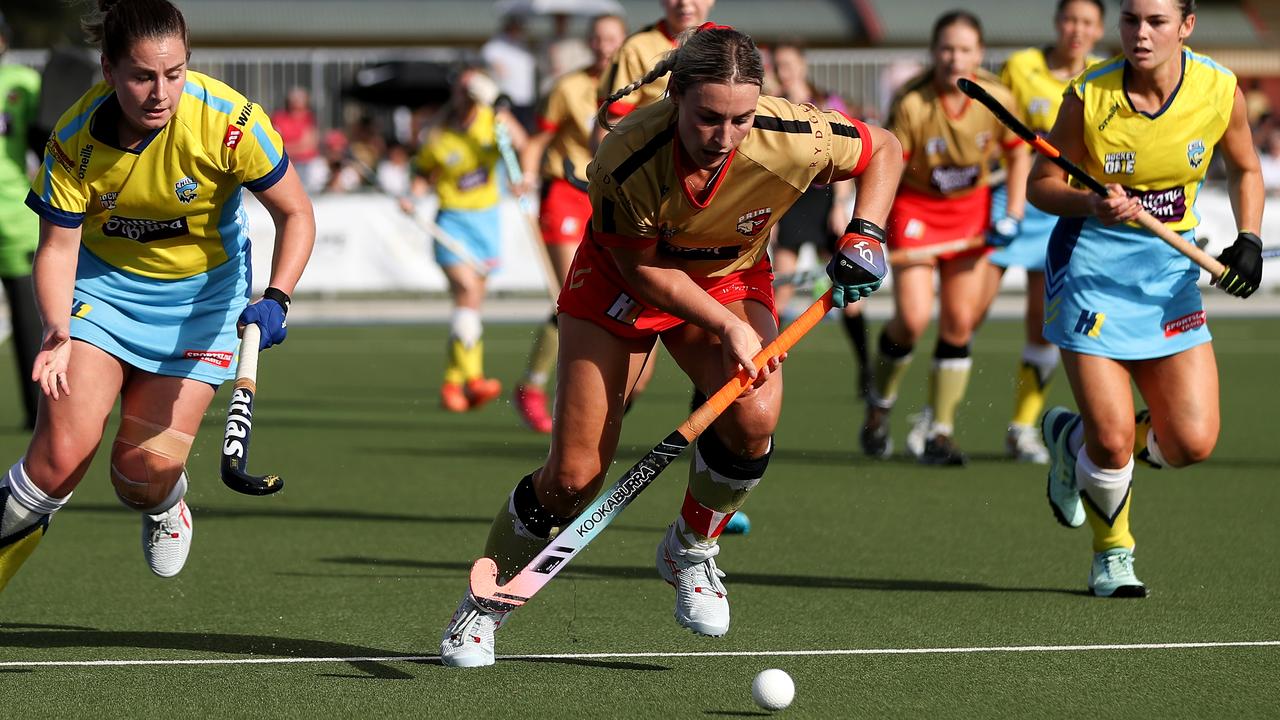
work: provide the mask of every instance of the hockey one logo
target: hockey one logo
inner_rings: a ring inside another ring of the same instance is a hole
[[[1126,151],[1127,152],[1109,153],[1105,154],[1104,159],[1104,173],[1111,175],[1122,174],[1132,175],[1135,171],[1136,165],[1136,152]]]
[[[116,209],[119,192],[108,192],[102,194],[100,197],[100,202],[103,208],[107,210],[112,210]]]
[[[229,459],[234,464],[243,465],[248,451],[248,439],[252,424],[253,392],[245,388],[236,388],[233,392],[227,418],[224,436],[223,456]]]

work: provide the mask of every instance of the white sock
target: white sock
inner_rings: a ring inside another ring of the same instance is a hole
[[[482,337],[482,322],[479,310],[472,308],[458,307],[453,310],[450,329],[452,336],[457,339],[466,347],[473,347]]]
[[[188,479],[185,471],[183,471],[168,496],[155,507],[142,511],[146,514],[153,516],[158,516],[167,512],[177,505],[185,495],[188,488]]]
[[[1033,366],[1036,370],[1041,386],[1046,383],[1059,363],[1060,352],[1056,345],[1043,345],[1025,344],[1022,353],[1022,361]]]
[[[71,495],[61,498],[53,498],[34,485],[25,470],[23,458],[13,465],[0,483],[0,488],[9,488],[9,496],[0,510],[0,540],[20,532],[61,508],[69,499]]]
[[[1159,468],[1172,468],[1173,466],[1166,460],[1161,451],[1157,441],[1154,429],[1148,429],[1146,440],[1146,461],[1152,465]]]
[[[1075,474],[1078,487],[1087,494],[1097,508],[1108,518],[1113,518],[1122,506],[1128,494],[1133,475],[1134,461],[1131,455],[1124,467],[1116,469],[1101,469],[1091,460],[1083,446],[1077,454]]]

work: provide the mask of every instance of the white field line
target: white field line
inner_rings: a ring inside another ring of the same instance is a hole
[[[612,660],[682,658],[852,656],[954,654],[1005,653],[1030,653],[1169,650],[1272,647],[1280,647],[1280,640],[1261,641],[1183,642],[1132,644],[1047,645],[974,647],[833,649],[823,650],[708,651],[704,652],[642,652],[500,655],[497,660]],[[297,664],[373,662],[430,662],[439,660],[439,655],[400,656],[317,657],[235,658],[136,660],[0,661],[0,667],[19,668],[48,667],[126,667],[149,666],[230,665]]]

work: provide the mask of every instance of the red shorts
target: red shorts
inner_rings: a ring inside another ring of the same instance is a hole
[[[559,244],[579,244],[583,238],[586,226],[591,216],[591,203],[587,192],[562,179],[555,179],[547,183],[541,201],[539,223],[544,242],[550,245]]]
[[[683,324],[684,320],[661,310],[643,305],[620,275],[608,250],[589,239],[579,245],[558,302],[558,311],[593,323],[620,337],[634,339],[650,337]],[[721,277],[690,277],[722,305],[746,299],[754,300],[769,308],[776,318],[773,296],[773,275],[770,263],[766,257],[750,268]]]
[[[904,186],[899,189],[891,208],[887,231],[889,250],[925,248],[937,244],[984,236],[990,221],[991,192],[988,187],[979,188],[966,195],[946,198],[926,194]],[[991,249],[984,246],[958,252],[942,253],[937,256],[938,261],[985,255]]]

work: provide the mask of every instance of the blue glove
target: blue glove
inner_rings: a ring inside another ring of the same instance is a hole
[[[1021,220],[1010,216],[1004,216],[992,223],[986,235],[986,244],[993,247],[1006,247],[1019,235]]]
[[[826,269],[832,281],[832,305],[840,308],[869,295],[880,287],[887,270],[882,244],[885,237],[884,231],[873,223],[859,218],[853,218],[837,245],[837,249]]]
[[[1217,259],[1227,267],[1221,278],[1211,282],[1233,296],[1247,298],[1257,289],[1261,282],[1263,265],[1262,254],[1262,240],[1256,235],[1249,232],[1241,232],[1234,243],[1220,254]]]
[[[269,287],[258,301],[247,306],[241,314],[238,321],[242,325],[257,324],[261,330],[259,350],[263,350],[283,342],[287,335],[287,326],[286,317],[290,302],[288,295],[278,289]]]

